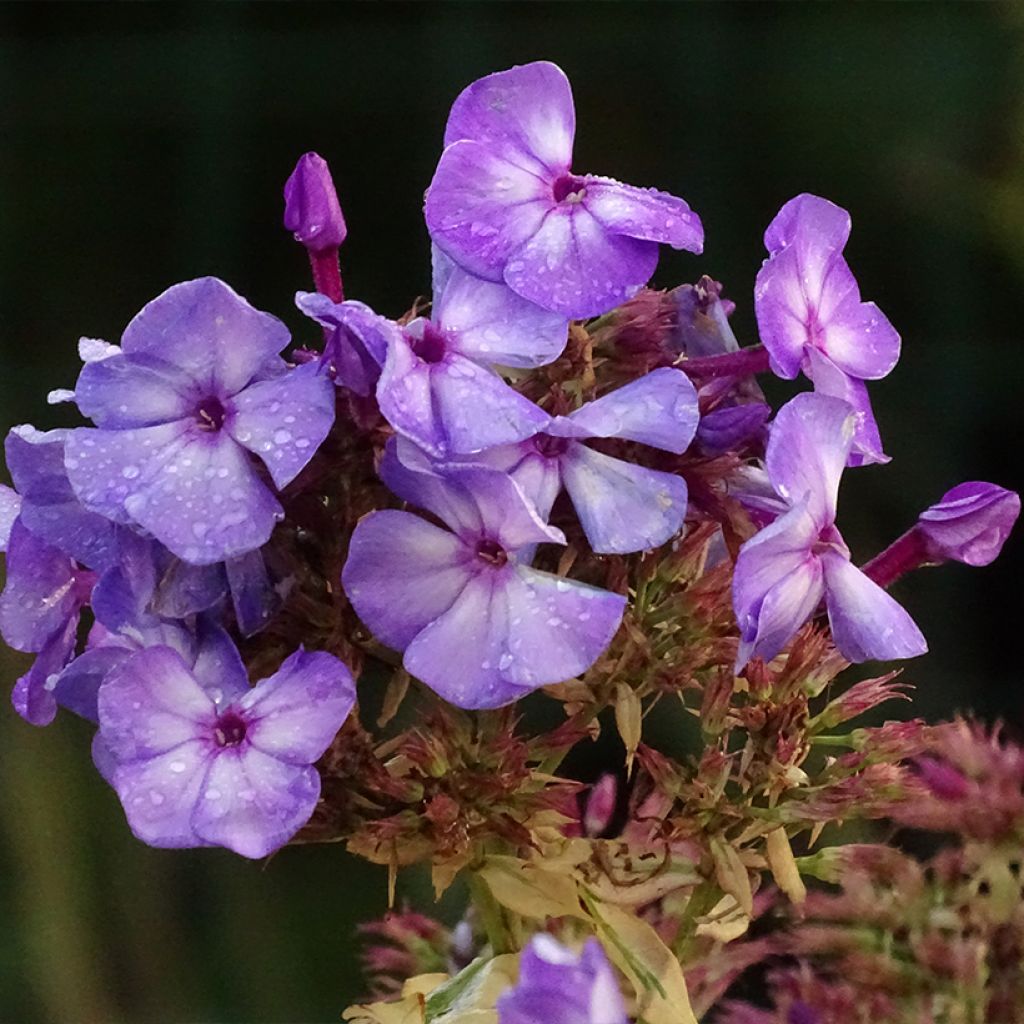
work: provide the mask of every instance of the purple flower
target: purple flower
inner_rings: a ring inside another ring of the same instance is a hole
[[[20,513],[23,524],[36,536],[88,568],[102,570],[115,563],[117,555],[118,527],[102,516],[84,509],[72,489],[65,467],[65,446],[69,430],[40,431],[28,424],[12,427],[5,441],[6,463],[20,498]]]
[[[620,595],[529,568],[537,543],[564,543],[562,532],[545,524],[517,484],[501,471],[480,467],[456,468],[442,476],[425,461],[411,467],[400,462],[392,443],[380,471],[386,483],[399,496],[439,517],[448,531],[406,511],[386,510],[370,513],[355,528],[342,578],[344,588],[360,618],[381,642],[404,653],[404,667],[454,705],[470,709],[502,706],[541,686],[564,681],[587,669],[608,645],[617,630],[626,602]]]
[[[289,371],[278,354],[290,340],[287,330],[278,320],[253,308],[219,279],[205,278],[173,286],[145,307],[126,328],[119,351],[85,363],[74,392],[78,406],[100,429],[78,428],[68,435],[65,462],[72,487],[85,507],[119,523],[138,523],[186,562],[201,565],[223,561],[262,547],[283,514],[280,504],[261,478],[249,453],[259,456],[278,489],[290,482],[308,462],[332,426],[335,391],[313,363]]]
[[[853,440],[856,416],[845,402],[816,394],[800,394],[781,409],[773,423],[766,453],[766,469],[770,482],[787,510],[743,545],[736,561],[732,597],[742,637],[735,667],[739,670],[753,657],[774,658],[825,598],[834,641],[842,656],[852,662],[912,657],[926,652],[926,642],[906,610],[850,562],[850,553],[835,525],[837,489]]]
[[[938,504],[930,507],[919,516],[917,531],[923,537],[929,560],[934,561],[956,560],[972,566],[985,566],[995,560],[1020,513],[1021,503],[1019,495],[993,484],[982,482],[965,482],[947,492]]]
[[[16,681],[11,701],[20,715],[33,724],[42,726],[50,723],[56,715],[57,705],[53,692],[59,676],[74,654],[81,610],[87,603],[96,577],[92,572],[81,570],[67,554],[33,534],[18,517],[12,525],[6,549],[6,585],[0,597],[0,632],[13,649],[38,654],[29,671]]]
[[[313,252],[339,248],[347,235],[346,225],[327,162],[314,151],[302,155],[285,185],[284,192],[285,202],[284,227],[294,234],[295,240]]]
[[[582,407],[567,416],[552,417],[540,433],[521,443],[484,452],[480,460],[509,472],[535,504],[540,515],[546,518],[563,486],[567,490],[593,551],[601,553],[624,553],[655,548],[672,537],[682,526],[687,506],[688,491],[682,476],[638,466],[596,451],[582,442],[591,438],[621,438],[679,454],[685,451],[694,437],[699,417],[696,392],[688,378],[679,370],[662,367]]]
[[[769,226],[764,238],[769,257],[758,274],[755,290],[755,309],[762,341],[769,353],[774,373],[791,380],[801,371],[813,381],[817,392],[846,400],[857,412],[856,431],[849,465],[888,461],[882,450],[864,381],[883,378],[894,368],[900,353],[900,336],[874,303],[861,301],[859,287],[842,253],[851,229],[848,212],[822,198],[804,193],[786,203]]]
[[[345,303],[330,307],[308,295],[299,296],[299,306],[325,324],[337,323],[340,333],[333,335],[325,357],[339,368],[338,379],[362,393],[373,378],[373,362],[383,365],[375,389],[381,411],[395,429],[436,457],[473,452],[529,436],[541,428],[551,417],[503,381],[490,367],[495,364],[526,369],[550,363],[560,355],[567,341],[567,319],[526,301],[502,285],[477,278],[452,265],[442,253],[434,251],[434,304],[431,318],[418,317],[404,327],[382,319],[358,303]]]
[[[704,234],[699,219],[684,201],[661,191],[627,186],[609,178],[574,175],[571,169],[576,114],[567,76],[553,63],[535,62],[482,78],[466,88],[454,102],[445,131],[445,148],[426,197],[425,216],[433,241],[467,271],[492,281],[502,281],[522,297],[573,319],[605,313],[636,293],[653,276],[661,243],[700,253]]]
[[[161,847],[223,846],[249,858],[263,857],[287,842],[310,817],[319,797],[320,779],[313,763],[324,753],[353,707],[356,689],[348,669],[329,653],[298,651],[288,658],[277,673],[249,688],[240,661],[223,660],[218,687],[202,687],[198,669],[191,670],[178,652],[164,645],[140,650],[121,665],[101,686],[98,699],[100,737],[110,754],[113,782],[134,834],[148,844]]]
[[[352,300],[336,303],[324,295],[314,292],[298,292],[295,298],[296,304],[302,312],[322,325],[326,330],[326,342],[320,365],[339,386],[345,387],[362,397],[370,396],[374,391],[387,355],[388,343],[400,330],[393,322],[377,314],[362,302]]]
[[[546,933],[534,936],[521,955],[518,983],[499,997],[497,1004],[499,1024],[628,1024],[624,1003],[616,978],[597,939],[588,938],[580,954],[575,954]]]

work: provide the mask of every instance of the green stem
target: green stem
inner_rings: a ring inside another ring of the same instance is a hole
[[[494,898],[484,880],[478,874],[472,874],[469,881],[470,897],[478,912],[493,953],[497,955],[516,951],[516,946],[502,908]]]

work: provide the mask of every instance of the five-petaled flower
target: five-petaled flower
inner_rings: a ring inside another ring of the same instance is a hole
[[[766,453],[767,476],[787,510],[743,545],[736,560],[733,583],[734,607],[742,636],[735,667],[740,671],[753,656],[771,660],[825,600],[834,641],[843,657],[853,662],[914,657],[927,651],[925,639],[906,611],[851,562],[849,551],[835,525],[837,494],[841,475],[854,439],[855,414],[847,402],[813,393],[795,397],[779,411],[772,426]]]
[[[804,193],[786,203],[768,227],[763,240],[770,255],[756,277],[755,310],[761,339],[769,353],[774,373],[791,380],[801,371],[814,383],[817,392],[846,400],[857,412],[856,429],[849,459],[850,466],[889,461],[883,450],[864,381],[884,378],[895,366],[900,354],[900,336],[874,302],[862,302],[857,282],[843,254],[852,226],[848,212],[825,199]]]
[[[68,435],[65,458],[69,479],[83,505],[115,522],[141,525],[187,563],[215,563],[262,547],[284,512],[270,488],[261,480],[250,453],[260,457],[278,489],[289,483],[310,460],[334,423],[334,389],[314,363],[289,370],[279,354],[289,341],[289,332],[278,319],[256,310],[219,279],[204,278],[173,286],[146,306],[125,329],[120,349],[111,348],[85,364],[75,388],[75,403],[98,427],[75,429]]]
[[[110,675],[98,692],[100,736],[110,757],[112,780],[134,834],[151,845],[163,847],[224,846],[246,857],[263,857],[287,842],[308,820],[320,794],[320,777],[313,765],[327,748],[355,705],[355,685],[347,668],[330,654],[297,650],[274,674],[250,688],[239,656],[220,658],[210,686],[201,685],[199,668],[190,669],[177,650],[157,645],[135,653]]]
[[[424,458],[411,466],[401,462],[392,443],[380,473],[397,495],[443,520],[447,531],[409,512],[394,510],[373,511],[355,527],[342,577],[344,588],[360,617],[381,642],[404,653],[404,667],[451,703],[463,708],[487,708],[505,705],[541,686],[566,680],[587,669],[602,653],[619,626],[626,601],[623,596],[530,568],[536,544],[566,542],[560,531],[546,524],[518,485],[502,471],[474,466],[435,471]]]
[[[564,73],[553,63],[535,62],[487,76],[468,86],[453,103],[444,137],[445,148],[426,197],[425,216],[434,242],[466,270],[492,281],[502,281],[525,299],[571,318],[601,315],[635,294],[654,274],[660,243],[697,253],[703,250],[703,230],[699,219],[683,200],[663,192],[626,185],[609,178],[574,174],[571,168],[576,116],[570,85]]]

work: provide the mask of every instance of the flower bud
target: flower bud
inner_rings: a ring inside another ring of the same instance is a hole
[[[618,791],[618,781],[616,775],[606,772],[592,788],[586,799],[583,821],[584,834],[592,838],[599,838],[609,829],[616,807]]]
[[[313,151],[302,156],[285,184],[284,193],[285,200],[284,227],[293,233],[295,239],[312,252],[339,248],[347,235],[347,228],[327,162]]]
[[[920,514],[917,530],[923,535],[929,556],[934,561],[956,560],[972,566],[987,566],[997,557],[1020,512],[1020,497],[1016,493],[986,482],[965,482],[947,492],[939,503]]]

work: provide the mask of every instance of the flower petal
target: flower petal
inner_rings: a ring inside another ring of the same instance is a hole
[[[396,324],[375,313],[363,303],[351,300],[336,304],[326,296],[316,293],[297,292],[295,298],[296,304],[301,311],[329,330],[320,368],[326,365],[333,368],[335,381],[363,397],[372,393],[387,355],[388,342],[400,331]]]
[[[288,764],[243,743],[236,748],[225,749],[214,758],[198,797],[194,802],[191,823],[194,833],[205,842],[225,847],[245,857],[258,858],[266,856],[286,843],[310,818],[320,794],[320,777],[313,767]]]
[[[835,553],[827,552],[822,558],[824,568],[829,618],[835,643],[843,657],[852,662],[913,658],[927,652],[927,642],[917,626],[903,607],[848,560]]]
[[[84,505],[121,521],[131,518],[182,559],[196,565],[212,564],[263,546],[282,512],[279,504],[255,472],[245,451],[225,432],[201,433],[179,423],[128,431],[104,431],[81,428],[72,432],[67,443],[66,463],[72,484]]]
[[[180,369],[155,356],[143,356],[133,359],[121,353],[105,359],[89,362],[84,365],[75,387],[75,400],[81,412],[102,428],[121,429],[149,426],[189,417],[202,396],[196,382]]]
[[[246,742],[278,760],[297,765],[310,765],[324,753],[350,714],[356,699],[355,683],[347,667],[337,658],[325,652],[310,652],[301,648],[288,657],[276,673],[258,683],[239,700],[237,707],[242,711],[247,722]]]
[[[462,91],[453,104],[446,127],[444,141],[445,146],[467,139],[487,144],[490,150],[536,174],[558,174],[568,170],[571,163],[575,124],[575,112],[570,84],[564,72],[552,62],[536,61],[481,78]]]
[[[193,676],[179,653],[166,646],[153,646],[135,653],[109,677],[99,691],[98,710],[101,731],[112,754],[120,763],[147,759],[172,751],[180,745],[211,735],[216,713],[214,702]]]
[[[245,666],[237,648],[225,630],[212,622],[200,618],[196,631],[194,657],[191,673],[208,697],[219,709],[251,691]]]
[[[76,591],[74,565],[66,554],[32,534],[19,518],[13,525],[6,558],[6,584],[0,598],[0,631],[9,645],[18,651],[41,651],[53,635],[64,627],[70,617],[75,616],[81,599]]]
[[[820,529],[834,522],[839,482],[852,445],[856,423],[853,409],[845,401],[821,395],[804,393],[796,396],[779,410],[771,427],[765,460],[768,475],[778,494],[792,505],[806,501],[808,511]]]
[[[329,378],[320,373],[318,365],[310,363],[298,367],[285,375],[251,385],[234,397],[224,423],[224,430],[265,463],[276,486],[280,489],[289,484],[309,462],[329,432],[334,420],[335,390]]]
[[[12,704],[20,716],[33,725],[44,726],[53,721],[57,710],[57,703],[53,692],[59,680],[60,674],[72,658],[74,653],[78,623],[77,613],[65,621],[60,629],[50,637],[38,654],[28,672],[17,680],[12,692]]]
[[[849,237],[851,226],[849,212],[828,200],[811,194],[804,193],[793,198],[782,207],[765,232],[764,244],[771,255],[795,244],[823,253],[836,252],[843,250]]]
[[[345,592],[361,619],[381,642],[396,650],[403,650],[427,624],[440,616],[451,606],[471,578],[466,562],[471,554],[457,537],[410,513],[392,510],[372,512],[358,523],[352,537],[342,579]]]
[[[839,305],[824,324],[821,348],[838,367],[853,377],[863,380],[874,380],[883,378],[894,368],[899,359],[901,347],[900,335],[875,303],[855,301],[852,297]]]
[[[563,479],[591,547],[597,553],[626,553],[654,548],[666,542],[682,527],[687,505],[687,487],[682,477],[634,465],[595,451],[582,444],[573,442],[561,461]]]
[[[684,200],[659,190],[626,185],[610,178],[589,175],[583,178],[586,193],[583,202],[589,212],[608,230],[629,237],[664,244],[698,254],[703,250],[704,235],[701,221]]]
[[[700,417],[696,390],[686,374],[673,368],[660,368],[585,405],[566,417],[561,417],[548,428],[549,433],[569,437],[614,437],[635,441],[678,454],[685,452],[695,434]]]
[[[441,157],[425,199],[425,218],[433,242],[465,270],[493,281],[501,281],[503,268],[512,254],[536,232],[554,201],[549,182],[510,161],[483,144],[468,139],[448,145]]]
[[[821,561],[815,557],[809,556],[767,591],[746,628],[742,632],[735,668],[738,672],[753,657],[762,657],[766,662],[775,657],[813,614],[824,594]]]
[[[559,204],[523,240],[523,244],[510,254],[503,279],[518,294],[543,307],[571,318],[591,317],[606,313],[631,297],[648,282],[656,267],[658,258],[658,243],[638,240],[610,231],[588,212],[583,204]]]
[[[772,372],[785,379],[793,379],[799,374],[804,354],[810,340],[809,328],[811,313],[801,277],[802,271],[796,250],[788,249],[768,259],[757,274],[755,285],[755,311],[760,340],[768,351]]]
[[[224,566],[238,630],[244,637],[250,637],[263,630],[281,606],[282,599],[274,587],[262,551],[255,550],[226,561]]]
[[[455,353],[451,353],[441,362],[430,367],[430,384],[433,397],[433,405],[443,443],[441,454],[466,454],[483,450],[493,446],[511,443],[534,435],[550,422],[550,415],[511,387],[496,374]]]
[[[213,746],[198,739],[191,739],[159,755],[121,763],[114,754],[113,784],[124,809],[128,823],[134,835],[149,845],[162,848],[185,848],[207,845],[206,841],[196,835],[192,826],[193,811],[204,789],[204,784],[215,757]],[[102,763],[108,760],[111,751],[101,747],[103,754]],[[100,740],[106,739],[105,733],[100,732]]]
[[[122,348],[125,355],[141,360],[145,357],[170,364],[187,374],[199,385],[203,395],[217,394],[221,399],[233,395],[248,383],[287,346],[291,336],[284,324],[275,317],[257,310],[220,279],[206,277],[174,285],[144,307],[128,325],[122,338]]]
[[[815,393],[833,397],[848,402],[855,414],[855,425],[852,443],[846,465],[856,467],[868,464],[885,464],[892,460],[884,453],[877,423],[874,416],[865,382],[850,376],[838,367],[825,355],[815,350],[808,352],[807,373],[814,385]]]
[[[523,368],[537,367],[551,362],[561,354],[566,345],[568,324],[566,318],[527,301],[504,285],[481,279],[456,268],[451,273],[444,291],[434,297],[433,319],[451,340],[452,347],[476,362]]]
[[[626,600],[621,596],[520,567],[478,574],[446,613],[425,628],[406,649],[404,666],[448,701],[462,708],[490,708],[509,703],[537,687],[569,679],[591,665],[610,641],[620,621]]]
[[[509,650],[514,659],[503,671],[505,678],[519,685],[533,687],[562,681],[575,677],[590,667],[609,645],[619,626],[627,603],[624,596],[562,577],[519,566],[515,577],[508,582],[505,592],[509,617]]]
[[[817,524],[803,502],[780,516],[743,544],[736,560],[733,578],[733,606],[744,643],[737,665],[741,667],[753,655],[755,643],[771,657],[779,651],[792,633],[784,635],[786,629],[796,630],[803,621],[793,624],[795,613],[788,620],[772,623],[766,618],[764,624],[772,626],[771,637],[761,626],[761,613],[768,594],[791,578],[798,584],[802,581],[808,594],[814,589],[812,575],[799,576],[800,571],[812,558],[812,548],[819,535]],[[799,585],[787,594],[782,590],[771,604],[777,615],[783,607],[782,597],[789,596],[788,607],[800,611]],[[797,591],[795,602],[793,590]]]
[[[64,461],[67,430],[40,431],[29,425],[13,427],[6,439],[5,448],[7,466],[20,496],[22,522],[30,531],[84,565],[100,571],[117,560],[117,529],[106,518],[82,507],[70,484]]]

